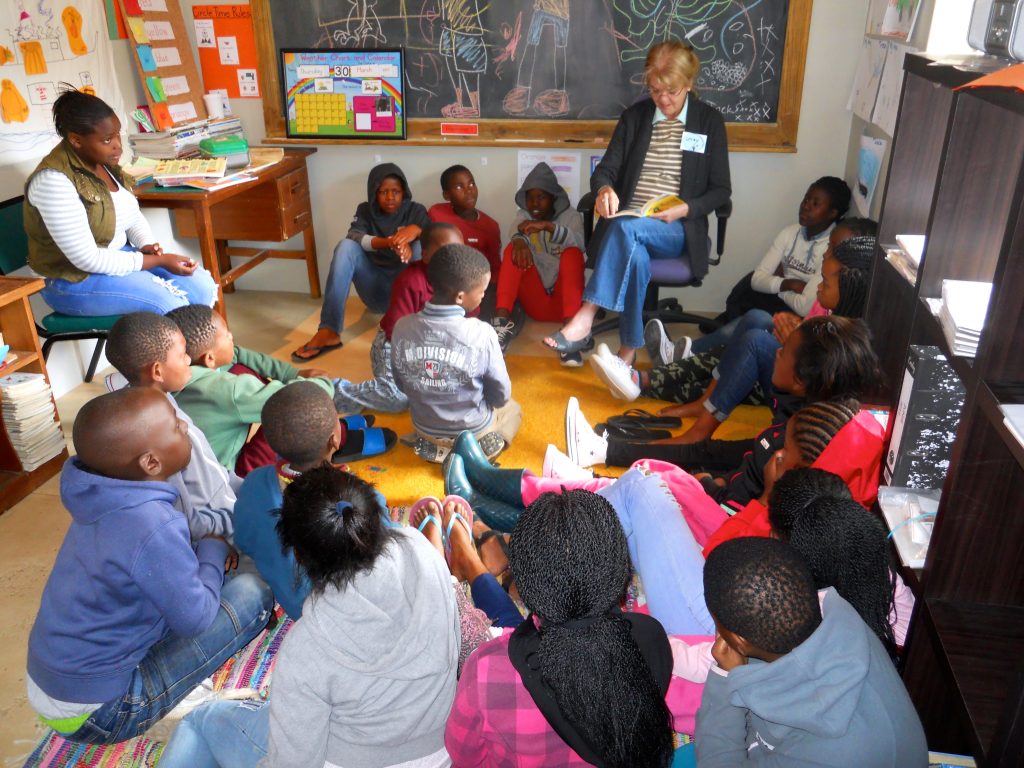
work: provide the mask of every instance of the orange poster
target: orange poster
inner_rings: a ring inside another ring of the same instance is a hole
[[[225,90],[231,98],[257,98],[261,96],[257,70],[257,57],[250,5],[196,5],[192,9],[196,34],[196,38],[205,91]]]

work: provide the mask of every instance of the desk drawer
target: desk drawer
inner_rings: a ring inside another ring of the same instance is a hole
[[[280,205],[283,210],[290,209],[296,200],[309,200],[309,185],[307,172],[304,166],[276,179],[277,193]]]

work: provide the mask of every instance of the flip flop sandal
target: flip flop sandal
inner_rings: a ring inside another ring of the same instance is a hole
[[[562,354],[569,354],[577,352],[590,351],[594,346],[594,341],[592,336],[588,335],[582,339],[575,341],[570,341],[565,338],[561,331],[557,331],[551,338],[556,342],[555,345],[545,345],[549,348]]]
[[[347,428],[351,430],[358,430],[372,427],[375,422],[375,416],[371,414],[368,415],[358,414],[343,416],[339,420],[344,423]]]
[[[291,358],[295,361],[300,362],[305,362],[313,360],[329,351],[342,347],[344,342],[340,342],[326,345],[313,346],[306,344],[291,353]],[[304,351],[311,353],[306,355],[299,354]]]
[[[409,518],[410,525],[413,525],[414,518],[418,512],[426,507],[432,502],[437,504],[439,508],[443,510],[440,500],[432,496],[427,496],[414,503],[409,512]],[[429,513],[424,516],[422,521],[415,527],[422,533],[427,524],[432,522],[442,534],[443,541],[443,529],[441,520],[434,514]]]
[[[450,539],[452,530],[456,522],[461,522],[465,529],[472,545],[474,542],[472,531],[473,514],[472,507],[463,497],[453,494],[445,497],[442,502],[442,512],[449,502],[456,502],[461,504],[466,513],[465,517],[461,512],[456,511],[452,515],[447,526],[443,532],[443,540],[446,557],[450,567],[451,553],[451,546]]]
[[[358,429],[349,432],[346,444],[333,454],[331,463],[336,463],[356,461],[383,454],[392,448],[397,441],[397,434],[389,428],[374,428]],[[362,436],[362,440],[354,439],[358,436]]]
[[[616,425],[620,423],[630,426],[637,424],[656,429],[671,429],[681,427],[682,421],[679,417],[663,416],[654,414],[642,409],[634,408],[626,411],[621,416],[613,416],[608,419],[609,424]]]
[[[508,562],[503,571],[495,576],[500,586],[507,592],[512,585],[513,581],[511,577],[510,554],[509,547],[504,534],[490,528],[474,540],[476,546],[479,551],[486,542],[492,539],[496,539]]]

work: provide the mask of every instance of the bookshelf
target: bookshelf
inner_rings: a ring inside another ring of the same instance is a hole
[[[935,345],[941,349],[967,392],[925,564],[911,584],[918,599],[904,658],[904,681],[920,714],[932,749],[971,753],[985,766],[1019,765],[1024,751],[1024,517],[1018,508],[1024,496],[1024,449],[1004,424],[999,403],[1024,402],[1024,350],[1020,334],[1024,324],[1024,94],[989,88],[953,91],[981,74],[934,64],[924,55],[908,55],[903,93],[879,227],[879,243],[866,315],[887,376],[890,404],[896,405],[909,344]],[[943,279],[992,281],[994,290],[975,359],[953,356],[940,326],[924,299],[940,296]],[[885,261],[882,247],[903,233],[927,234],[927,248],[914,286]]]
[[[47,374],[29,302],[29,296],[43,289],[44,281],[37,278],[0,277],[0,328],[5,340],[18,355],[17,359],[0,369],[0,377],[19,371]],[[0,419],[0,513],[4,512],[59,472],[68,456],[66,449],[52,459],[30,472],[24,472]]]

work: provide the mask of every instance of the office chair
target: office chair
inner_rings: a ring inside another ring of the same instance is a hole
[[[693,276],[688,258],[683,254],[677,259],[651,259],[651,277],[646,293],[643,308],[643,323],[656,318],[665,323],[709,324],[714,322],[707,317],[684,311],[677,298],[659,298],[661,287],[699,287],[703,280]],[[717,229],[715,249],[708,263],[713,266],[720,264],[724,251],[727,222],[732,210],[731,199],[715,210]],[[585,248],[588,244],[594,227],[594,211],[595,195],[591,192],[583,196],[576,207],[583,215]],[[590,331],[595,335],[606,331],[618,329],[620,318],[616,315],[596,322]],[[592,258],[588,253],[588,267],[592,267]]]

